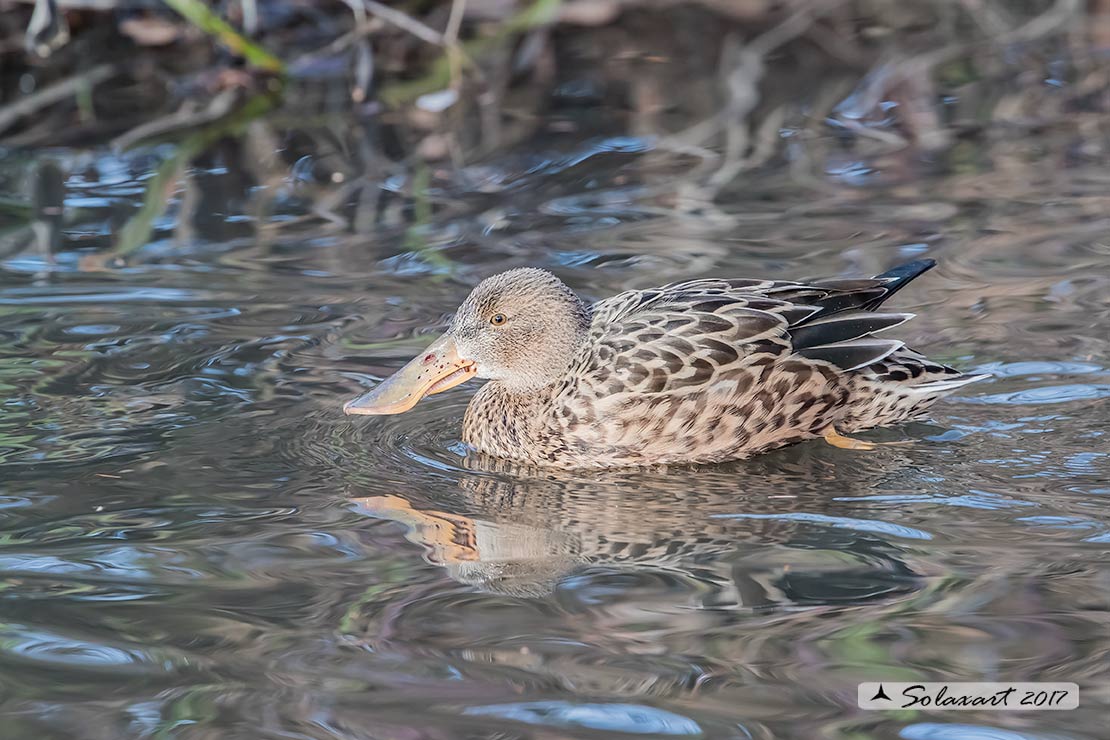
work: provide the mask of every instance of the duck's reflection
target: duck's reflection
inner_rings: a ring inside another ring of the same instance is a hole
[[[352,495],[353,504],[367,515],[405,524],[408,539],[424,548],[427,561],[445,568],[454,579],[489,592],[533,597],[550,592],[561,580],[586,567],[648,570],[701,581],[712,604],[758,608],[782,604],[857,603],[916,588],[917,572],[906,562],[904,540],[929,539],[929,533],[867,517],[865,504],[847,499],[872,490],[898,491],[901,465],[878,459],[802,448],[775,453],[757,461],[702,469],[607,472],[539,471],[484,457],[468,457],[465,464],[474,474],[460,476],[457,487],[447,496],[425,499],[416,494]]]

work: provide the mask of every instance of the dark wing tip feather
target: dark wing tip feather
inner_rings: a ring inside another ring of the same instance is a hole
[[[904,346],[903,342],[895,340],[881,340],[868,338],[806,348],[798,350],[795,353],[808,359],[829,362],[846,371],[851,371],[866,367],[882,360]]]
[[[808,322],[801,326],[792,326],[789,331],[793,346],[796,350],[854,340],[898,326],[913,318],[915,314],[903,313],[875,313],[863,311],[853,311],[834,315]]]
[[[923,259],[906,263],[878,275],[875,279],[885,281],[885,290],[882,295],[866,304],[864,308],[871,309],[876,308],[889,299],[897,292],[919,276],[936,266],[936,261],[932,259]]]
[[[875,277],[881,279],[898,280],[904,283],[905,282],[913,279],[936,266],[937,262],[932,259],[923,259],[910,262],[891,269]]]

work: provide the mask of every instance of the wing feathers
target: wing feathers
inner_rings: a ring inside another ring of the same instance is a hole
[[[917,393],[925,395],[931,395],[947,393],[968,384],[990,378],[991,374],[978,374],[974,375],[961,375],[952,379],[934,381],[910,386],[906,389],[911,393]]]
[[[895,340],[857,339],[840,343],[804,348],[795,353],[812,360],[818,360],[831,363],[846,371],[856,370],[880,361],[904,346],[904,342]]]
[[[884,314],[857,311],[839,314],[809,322],[799,327],[795,326],[790,329],[791,339],[795,350],[853,340],[903,324],[915,315],[910,313]]]
[[[705,279],[679,283],[647,291],[629,291],[594,305],[591,356],[585,359],[587,377],[595,375],[609,382],[625,383],[628,390],[671,390],[680,385],[711,383],[717,373],[735,364],[756,365],[792,355],[831,363],[848,372],[876,364],[904,346],[900,341],[877,339],[871,335],[899,325],[914,317],[907,313],[874,313],[880,304],[934,264],[929,259],[910,263],[869,279],[837,279],[802,283],[779,281]]]

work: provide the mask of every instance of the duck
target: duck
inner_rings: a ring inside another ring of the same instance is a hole
[[[792,281],[769,279],[696,279],[649,289],[629,290],[589,305],[549,270],[529,267],[513,269],[482,280],[461,304],[446,332],[398,371],[342,407],[347,415],[386,415],[407,412],[421,400],[476,378],[489,381],[471,398],[462,422],[462,441],[477,452],[527,465],[572,468],[612,468],[715,463],[746,458],[807,440],[822,439],[840,449],[871,450],[876,444],[849,436],[868,429],[896,425],[923,417],[937,400],[988,375],[966,373],[930,359],[885,333],[915,317],[912,313],[883,311],[884,302],[937,263],[925,258],[904,264],[871,278]]]

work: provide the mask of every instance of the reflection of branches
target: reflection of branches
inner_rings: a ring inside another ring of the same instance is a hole
[[[709,177],[704,186],[697,187],[692,195],[699,200],[711,201],[722,187],[733,181],[741,172],[771,156],[765,147],[757,157],[750,160],[746,158],[750,137],[748,118],[759,104],[760,96],[758,88],[764,74],[764,59],[768,54],[805,33],[819,16],[829,12],[841,4],[838,0],[814,9],[807,8],[793,13],[782,22],[745,45],[733,38],[726,41],[721,62],[725,91],[725,108],[711,118],[677,137],[682,142],[676,148],[687,148],[700,145],[723,130],[725,135],[724,154],[719,167]]]
[[[667,150],[699,154],[713,167],[707,176],[701,167],[682,188],[684,195],[704,205],[743,172],[768,160],[775,153],[776,143],[771,121],[782,121],[782,108],[777,108],[764,121],[762,131],[753,147],[752,130],[756,123],[749,120],[760,103],[766,55],[810,31],[816,21],[844,3],[834,2],[815,8],[796,11],[778,25],[745,44],[733,38],[726,42],[721,59],[721,76],[724,82],[725,104],[720,111],[684,131],[664,139],[660,145]],[[856,135],[882,143],[889,150],[907,147],[907,139],[896,131],[870,125],[859,120],[870,111],[875,110],[892,89],[900,88],[906,93],[901,103],[901,119],[923,150],[938,150],[948,145],[950,138],[939,118],[932,74],[935,67],[975,52],[982,44],[981,40],[954,42],[926,52],[882,62],[868,73],[859,89],[850,96],[851,115],[842,116],[839,123]],[[1081,0],[1058,0],[1049,9],[1016,28],[1007,28],[1005,14],[985,0],[966,0],[965,7],[984,26],[996,30],[990,41],[997,47],[1030,42],[1062,29],[1081,15]],[[721,155],[704,148],[711,139],[723,135]]]
[[[867,82],[857,94],[859,99],[856,107],[861,110],[870,110],[877,105],[886,91],[896,84],[908,80],[920,80],[928,75],[938,66],[973,52],[981,42],[956,42],[936,49],[899,60],[874,71],[866,78]],[[1080,0],[1058,0],[1051,8],[1018,28],[1002,33],[992,40],[995,45],[1000,46],[1031,41],[1058,30],[1071,21],[1079,17],[1081,6]]]

